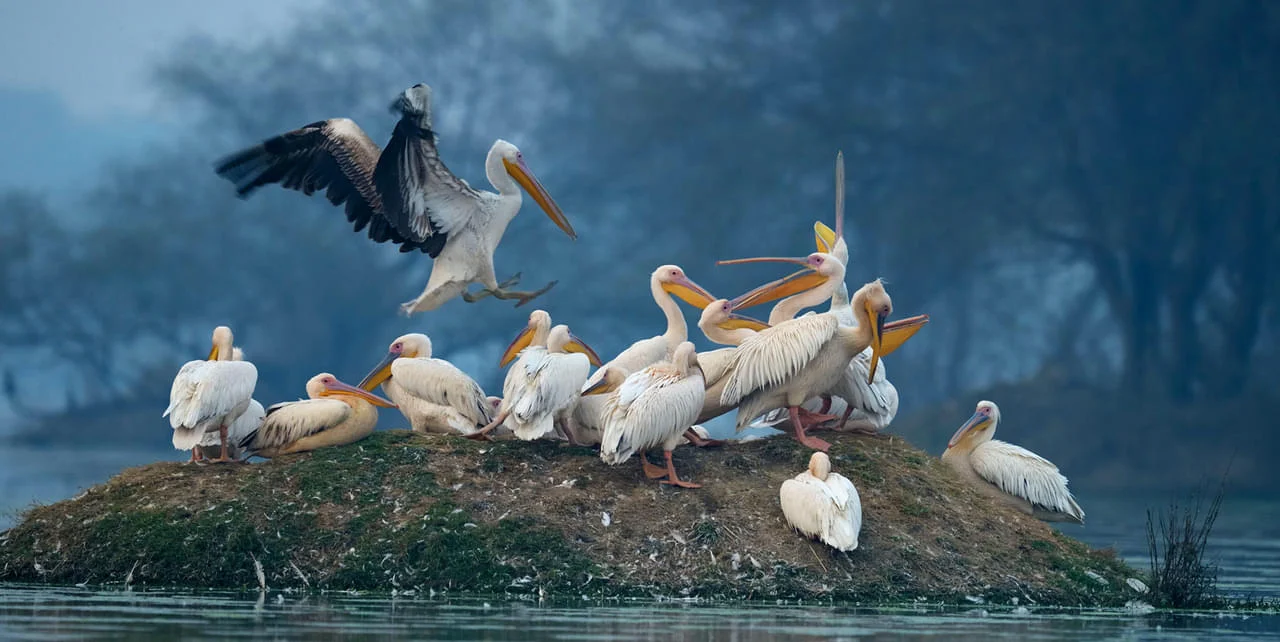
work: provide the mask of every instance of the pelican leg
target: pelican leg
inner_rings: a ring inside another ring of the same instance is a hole
[[[489,292],[496,298],[506,300],[516,299],[519,300],[515,307],[520,307],[528,303],[534,299],[544,294],[554,287],[558,281],[551,281],[547,285],[540,289],[535,291],[519,291],[507,290],[500,287]]]
[[[502,424],[509,415],[510,411],[509,409],[502,412],[490,423],[475,433],[466,436],[466,438],[476,440],[484,440],[489,441],[493,440],[487,435],[492,431]]]
[[[672,451],[668,450],[664,450],[664,454],[667,466],[666,479],[662,480],[659,484],[666,484],[684,488],[700,488],[702,484],[680,480],[675,470],[672,457]]]
[[[832,396],[828,394],[821,395],[822,405],[817,414],[827,414],[831,408],[833,401]],[[846,421],[848,415],[846,413]]]
[[[830,444],[823,440],[806,435],[806,429],[800,418],[799,406],[789,406],[789,413],[794,427],[796,439],[803,445],[807,447],[825,452],[830,448]]]
[[[638,454],[645,477],[649,479],[661,479],[668,476],[668,471],[658,466],[653,465],[647,458],[647,454],[641,450]]]
[[[228,427],[224,424],[219,427],[219,431],[221,446],[221,455],[216,459],[211,459],[209,463],[222,463],[233,462],[234,460],[228,456]]]
[[[503,289],[512,287],[518,284],[522,277],[522,272],[517,272],[506,280],[499,283],[497,288]]]
[[[196,463],[200,462],[203,458],[203,454],[199,445],[192,447],[190,459],[185,463]]]
[[[814,413],[802,407],[798,407],[798,412],[805,422],[808,427],[838,419],[838,417],[834,415],[819,413]]]
[[[725,440],[704,439],[697,434],[692,428],[685,430],[684,436],[693,446],[701,448],[706,447],[716,447],[725,445]]]

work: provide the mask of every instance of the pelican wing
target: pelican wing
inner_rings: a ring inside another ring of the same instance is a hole
[[[735,358],[737,347],[730,347],[701,352],[697,354],[698,363],[703,372],[706,387],[710,388],[729,372]]]
[[[807,535],[815,537],[838,550],[847,551],[857,549],[862,519],[860,499],[852,483],[846,478],[836,473],[829,473],[825,483],[806,472],[783,482],[779,492],[780,503],[789,525]]]
[[[887,369],[881,361],[872,383],[867,383],[872,350],[867,348],[853,359],[836,387],[830,391],[854,408],[851,419],[864,419],[879,429],[886,427],[896,415],[899,403],[898,391],[887,378]]]
[[[384,203],[387,220],[401,235],[442,248],[448,236],[461,230],[482,207],[482,195],[452,173],[439,157],[435,132],[403,118],[397,125],[375,169],[374,180],[380,192],[388,197]],[[431,256],[438,256],[439,248]]]
[[[605,406],[600,456],[606,463],[617,464],[627,460],[635,451],[657,446],[682,433],[695,422],[703,404],[704,385],[702,377],[695,375],[683,376],[667,363],[660,363],[631,374],[618,389],[609,395]]]
[[[347,218],[357,232],[368,226],[368,236],[376,242],[391,242],[401,245],[401,251],[421,250],[436,257],[440,249],[416,236],[400,233],[387,216],[385,203],[375,183],[374,174],[382,151],[353,120],[337,118],[312,123],[300,128],[268,139],[262,143],[223,158],[215,165],[216,172],[236,185],[238,195],[244,199],[261,186],[276,183],[287,189],[300,191],[308,196],[324,189],[328,200],[335,206],[344,205]]]
[[[975,471],[981,478],[1007,493],[1026,500],[1034,506],[1048,511],[1070,515],[1082,522],[1084,515],[1068,489],[1068,481],[1053,463],[1022,447],[998,440],[993,440],[977,446],[970,455],[970,460]]]
[[[839,327],[837,319],[830,314],[815,314],[780,323],[749,337],[740,344],[721,398],[721,405],[734,406],[751,393],[782,384],[794,377],[817,356],[825,344],[834,337]]]
[[[320,398],[278,403],[268,408],[265,417],[259,427],[241,441],[241,448],[251,451],[282,447],[308,436],[316,434],[340,424],[348,419],[353,411],[349,405],[339,400]]]
[[[491,419],[491,407],[483,390],[478,383],[448,361],[435,358],[401,358],[394,361],[391,368],[393,380],[410,395],[436,405],[451,407],[474,425],[486,425]]]
[[[190,429],[225,416],[248,403],[256,386],[257,373],[256,368],[250,361],[203,361],[197,360],[185,363],[175,378],[171,391],[170,404],[162,416],[168,416],[173,429],[185,428]]]

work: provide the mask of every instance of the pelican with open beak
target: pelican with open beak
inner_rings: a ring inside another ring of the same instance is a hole
[[[344,383],[329,373],[319,373],[306,383],[307,400],[278,403],[268,408],[266,416],[261,425],[240,443],[248,458],[256,455],[269,458],[326,447],[346,445],[360,440],[372,433],[377,421],[377,407],[397,408],[395,403],[361,388]]]

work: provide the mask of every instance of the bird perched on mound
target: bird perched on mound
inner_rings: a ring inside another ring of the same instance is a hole
[[[816,538],[839,551],[849,551],[858,548],[858,538],[862,523],[862,512],[860,498],[852,482],[838,473],[831,472],[830,460],[826,453],[819,451],[811,455],[808,470],[791,479],[784,481],[780,488],[780,502],[784,515],[791,526],[805,535]]]
[[[254,399],[250,399],[248,406],[227,428],[227,445],[229,458],[238,460],[242,458],[243,451],[238,444],[258,428],[265,417],[266,412],[261,403]],[[220,432],[205,432],[199,445],[193,449],[194,458],[198,461],[205,457],[204,450],[208,448],[219,446],[221,442]],[[244,361],[242,348],[234,347],[232,361]]]
[[[305,388],[309,398],[305,400],[278,403],[269,408],[261,425],[240,443],[247,457],[258,456],[270,458],[282,455],[353,443],[372,433],[377,421],[377,406],[396,408],[395,404],[369,392],[342,382],[330,373],[320,373],[309,379]]]
[[[206,360],[192,360],[183,365],[175,377],[171,390],[169,405],[162,415],[169,417],[173,432],[172,443],[177,450],[192,450],[191,463],[198,460],[195,450],[210,431],[217,434],[221,449],[220,457],[209,461],[217,463],[232,461],[228,448],[228,428],[250,405],[257,378],[256,366],[247,361],[233,361],[234,337],[228,326],[218,326],[212,334],[212,348]]]

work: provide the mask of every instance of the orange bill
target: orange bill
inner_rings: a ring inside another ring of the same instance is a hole
[[[500,368],[507,366],[513,360],[526,348],[530,345],[533,339],[535,331],[531,324],[520,331],[520,332],[504,351],[499,364]]]
[[[570,334],[570,340],[564,347],[565,351],[571,353],[580,353],[586,355],[592,365],[598,367],[602,365],[602,361],[594,350],[584,342],[574,335]]]
[[[514,162],[504,158],[503,163],[507,171],[537,203],[554,223],[572,239],[576,239],[576,234],[566,216],[525,163],[521,155],[518,155]]]

